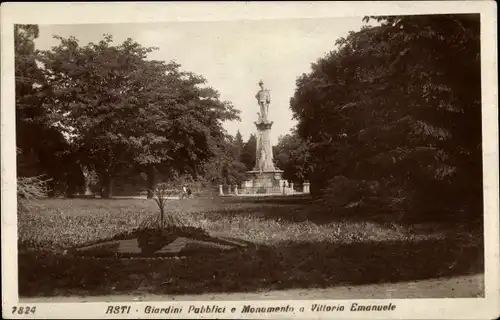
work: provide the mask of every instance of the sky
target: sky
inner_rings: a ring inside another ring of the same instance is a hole
[[[347,36],[349,31],[358,31],[363,24],[362,17],[344,18],[254,20],[206,22],[168,22],[164,23],[49,25],[40,25],[40,34],[35,43],[38,49],[49,49],[60,42],[52,36],[76,37],[82,45],[101,40],[104,34],[111,34],[118,45],[129,37],[147,47],[153,46],[159,48],[148,56],[153,60],[175,61],[181,65],[181,69],[201,75],[207,80],[207,84],[219,92],[221,100],[230,101],[240,112],[241,121],[226,122],[223,127],[233,136],[239,129],[245,141],[256,130],[254,123],[259,108],[254,94],[259,90],[258,81],[263,80],[265,87],[270,90],[271,98],[268,118],[274,122],[271,132],[271,144],[276,145],[279,136],[289,133],[296,123],[292,118],[289,102],[295,91],[297,77],[310,71],[311,64],[335,48],[334,42],[339,38]]]

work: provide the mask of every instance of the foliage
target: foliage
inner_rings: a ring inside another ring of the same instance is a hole
[[[256,156],[256,148],[257,140],[255,134],[250,134],[249,138],[245,144],[244,144],[241,155],[241,161],[245,166],[247,170],[253,170],[254,166],[255,166]]]
[[[51,113],[42,106],[47,96],[47,85],[42,71],[38,66],[39,53],[35,48],[34,41],[38,36],[39,30],[37,25],[15,25],[14,31],[15,51],[16,121],[16,143],[19,150],[17,157],[17,173],[19,177],[28,177],[44,175],[49,179],[47,186],[49,194],[64,193],[69,189],[76,188],[82,183],[68,154],[69,145],[59,130],[55,127],[55,123]]]
[[[44,179],[41,177],[18,177],[17,182],[18,196],[23,199],[25,199],[29,201],[43,198],[47,196],[47,184],[48,180]]]
[[[310,157],[308,143],[301,138],[295,131],[294,131],[289,134],[279,137],[278,143],[274,149],[276,162],[277,167],[285,172],[283,174],[284,179],[291,181],[300,182],[307,180],[311,170],[310,165]]]
[[[466,209],[471,215],[482,212],[481,149],[481,113],[479,23],[479,15],[424,15],[416,16],[377,17],[380,26],[366,27],[337,41],[337,48],[313,64],[311,72],[303,75],[297,81],[297,89],[290,103],[295,117],[299,122],[297,129],[299,135],[308,142],[312,165],[311,190],[315,196],[321,195],[332,178],[342,175],[349,179],[365,181],[377,181],[392,192],[382,196],[402,199],[408,214],[425,215],[433,218]],[[324,197],[335,197],[333,193]]]
[[[41,199],[47,196],[47,185],[50,180],[45,178],[45,180],[43,176],[39,176],[35,177],[17,177],[17,199],[18,213],[24,213],[29,212],[30,208],[29,204],[35,200]]]
[[[240,185],[245,179],[246,166],[240,161],[243,147],[243,143],[238,131],[236,137],[226,136],[226,139],[219,143],[215,152],[215,156],[209,161],[205,163],[202,169],[204,180],[210,185]]]
[[[47,188],[47,184],[51,181],[43,176],[35,176],[31,177],[17,177],[17,213],[25,213],[30,210],[29,205],[32,201],[44,198],[48,195]],[[23,153],[20,148],[17,148],[17,152],[18,156]]]
[[[165,222],[167,222],[167,225],[175,225],[177,221],[174,216],[167,216],[167,221],[165,221],[165,206],[170,197],[177,196],[180,191],[175,187],[179,185],[175,182],[173,186],[172,183],[160,183],[153,192],[154,196],[153,198],[156,204],[158,205],[160,213],[159,217],[159,221],[158,227],[162,229],[165,225]]]
[[[233,150],[234,148],[233,154],[235,159],[241,162],[242,154],[244,146],[244,142],[243,141],[242,136],[239,130],[238,130],[235,136],[232,145],[233,143]]]
[[[93,168],[99,176],[103,197],[111,197],[113,181],[117,173],[133,166],[141,168],[149,175],[156,169],[166,168],[181,173],[195,173],[195,168],[214,155],[214,147],[224,136],[222,121],[238,119],[238,113],[229,102],[220,102],[218,92],[207,86],[205,79],[190,72],[182,72],[178,63],[148,60],[146,56],[156,48],[145,48],[130,38],[116,47],[111,36],[105,35],[102,41],[80,46],[76,37],[64,38],[56,36],[61,44],[39,54],[49,91],[44,106],[57,119],[58,129],[72,137],[73,152],[77,154],[83,165]],[[149,178],[148,188],[153,189],[155,181],[154,177]]]
[[[351,179],[341,176],[337,176],[330,180],[328,185],[325,190],[325,193],[329,195],[335,195],[331,197],[326,197],[322,199],[322,204],[325,204],[330,207],[335,208],[343,208],[354,205],[359,205],[359,201],[363,201],[367,193],[365,185],[363,181]]]

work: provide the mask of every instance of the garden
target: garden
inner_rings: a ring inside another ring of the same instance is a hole
[[[170,233],[190,231],[192,237],[202,236],[245,243],[240,249],[224,251],[203,250],[197,254],[173,256],[167,259],[111,257],[102,258],[75,254],[74,248],[115,238],[143,230],[157,229],[158,207],[154,200],[125,199],[48,199],[31,201],[28,211],[18,214],[19,253],[19,297],[56,296],[91,296],[115,294],[129,295],[152,294],[192,294],[226,292],[256,292],[297,288],[325,288],[340,285],[355,285],[397,282],[483,273],[483,250],[481,231],[459,224],[415,224],[384,222],[383,216],[357,218],[326,216],[321,214],[322,207],[306,196],[264,198],[213,197],[178,200],[168,200],[165,204],[165,230]]]

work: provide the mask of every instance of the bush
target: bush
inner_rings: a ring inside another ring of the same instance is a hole
[[[422,186],[416,189],[403,181],[392,179],[383,179],[379,181],[350,179],[343,176],[337,176],[329,181],[320,199],[315,202],[325,213],[339,215],[345,214],[358,217],[380,215],[390,217],[392,221],[419,222],[435,222],[447,220],[457,221],[460,211],[453,211],[447,210],[447,200],[446,195],[442,190],[447,190],[444,186],[440,191],[436,183]]]
[[[328,181],[327,185],[324,189],[322,195],[316,202],[326,213],[340,215],[345,213],[351,215],[361,216],[366,215],[393,215],[396,219],[401,219],[411,206],[413,198],[409,192],[393,181],[358,180],[348,178],[344,176],[337,176]]]
[[[37,177],[17,177],[17,190],[18,208],[18,212],[26,212],[29,208],[29,203],[30,201],[43,198],[47,196],[47,183],[51,180],[47,179],[43,179],[41,175]]]
[[[370,195],[370,189],[367,182],[360,180],[355,180],[347,178],[343,176],[336,176],[328,182],[320,201],[322,203],[335,210],[339,210],[355,203],[358,203],[366,197]]]

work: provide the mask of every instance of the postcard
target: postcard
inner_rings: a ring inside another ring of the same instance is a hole
[[[2,91],[1,125],[2,189],[2,317],[13,319],[120,319],[124,318],[231,319],[492,319],[500,316],[497,28],[496,3],[491,1],[341,2],[242,2],[4,3],[1,9]]]

